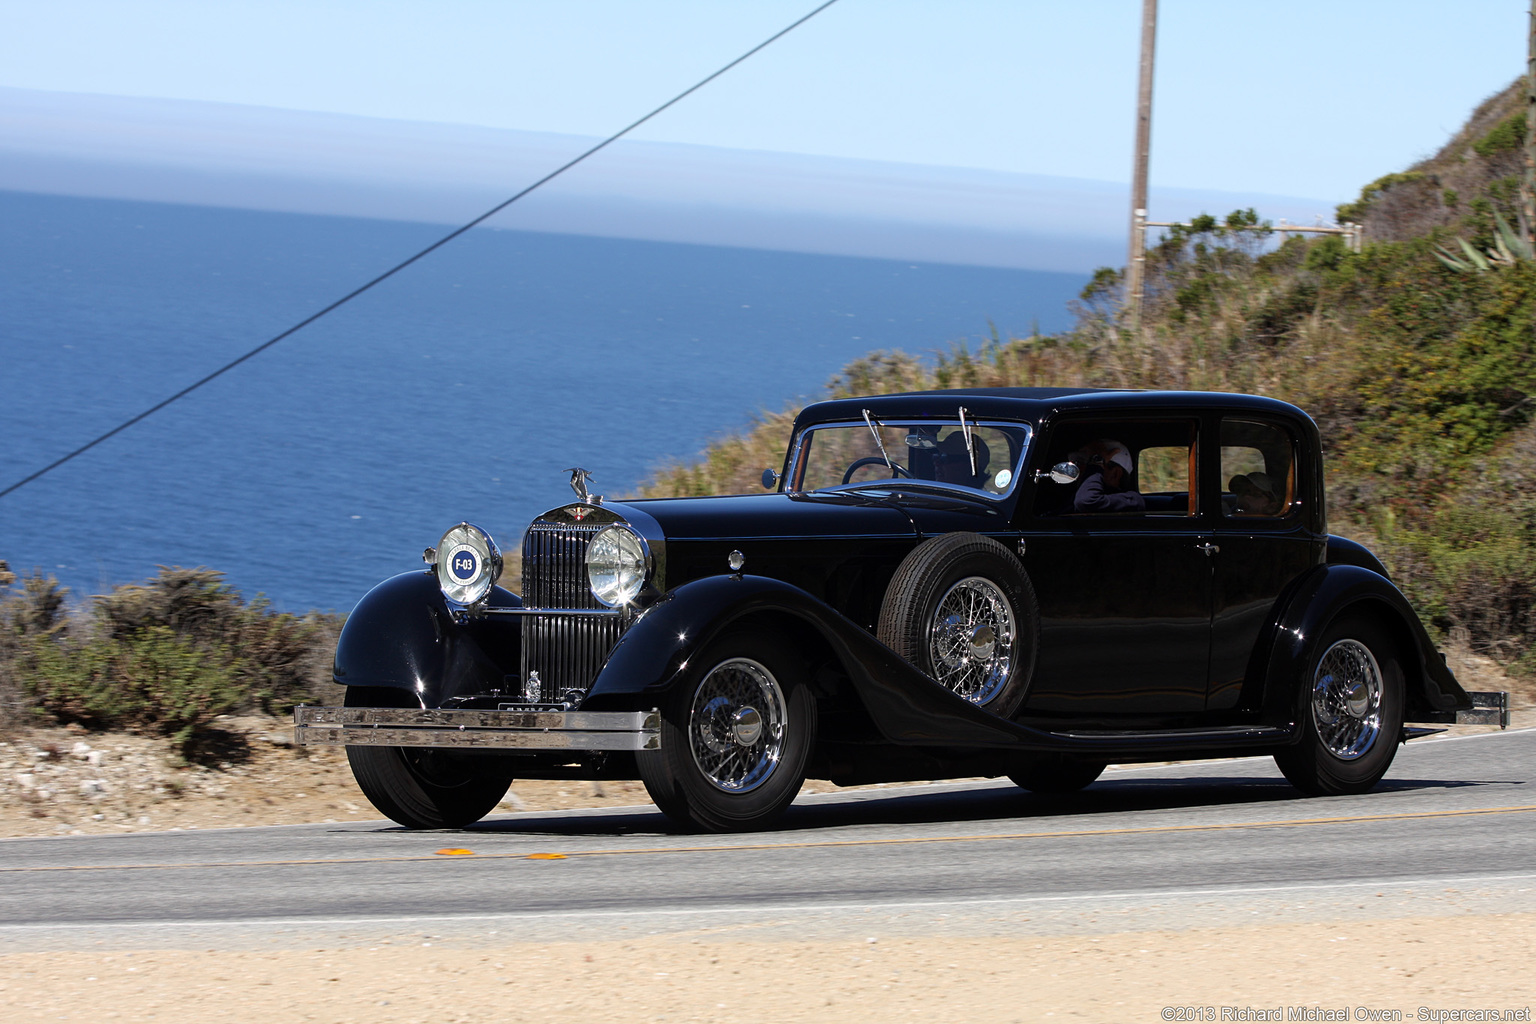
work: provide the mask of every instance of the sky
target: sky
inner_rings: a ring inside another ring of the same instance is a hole
[[[815,7],[813,0],[565,0],[440,0],[436,2],[92,0],[0,0],[0,87],[208,101],[498,128],[606,136]],[[642,140],[1126,182],[1130,174],[1140,2],[1136,0],[841,0],[835,6],[635,133]],[[1155,185],[1349,200],[1363,183],[1434,152],[1476,105],[1524,70],[1527,9],[1522,0],[1163,0],[1160,11],[1151,176]]]

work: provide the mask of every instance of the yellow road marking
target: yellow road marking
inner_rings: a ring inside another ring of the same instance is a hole
[[[1244,822],[1095,829],[1063,832],[1042,831],[977,835],[885,838],[699,846],[604,849],[557,854],[493,853],[474,856],[475,861],[522,859],[568,859],[624,856],[762,851],[767,850],[813,849],[1087,838],[1091,837],[1233,831],[1499,815],[1536,812],[1536,804],[1492,808]],[[0,873],[203,869],[278,866],[316,866],[379,863],[431,862],[438,859],[438,854],[408,855],[376,857],[285,859],[274,860],[100,865],[59,865],[0,867]]]

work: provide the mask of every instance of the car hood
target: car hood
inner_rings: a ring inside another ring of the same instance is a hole
[[[639,500],[630,502],[611,502],[606,506],[622,516],[628,507],[653,517],[668,541],[758,539],[810,537],[824,539],[881,536],[921,536],[932,532],[933,519],[944,520],[943,532],[966,527],[954,524],[955,516],[975,521],[974,529],[999,522],[1003,517],[995,504],[936,492],[879,490],[868,490]]]
[[[772,494],[641,500],[629,502],[609,502],[604,506],[621,516],[630,508],[653,518],[669,542],[810,537],[822,538],[884,536],[915,536],[913,521],[899,507],[887,501],[846,493],[809,495],[776,493]]]

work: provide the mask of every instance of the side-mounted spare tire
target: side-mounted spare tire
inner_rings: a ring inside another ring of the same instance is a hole
[[[996,540],[973,533],[952,533],[920,543],[900,564],[884,597],[876,635],[885,644],[949,690],[1004,718],[1012,716],[1024,699],[1035,664],[1039,633],[1038,602],[1024,567],[1016,556]]]

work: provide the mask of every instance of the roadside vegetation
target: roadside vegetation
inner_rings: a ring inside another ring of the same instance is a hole
[[[212,569],[163,568],[153,580],[120,586],[83,603],[71,603],[67,589],[38,572],[21,579],[0,562],[0,725],[74,724],[89,730],[121,730],[165,736],[183,758],[195,758],[220,746],[216,723],[221,716],[250,712],[283,713],[295,703],[314,699],[329,682],[329,660],[339,628],[338,617],[316,613],[300,616],[273,612],[263,599],[247,602]]]
[[[1536,269],[1529,250],[1500,243],[1517,223],[1524,133],[1524,78],[1482,104],[1459,134],[1431,159],[1368,184],[1338,215],[1365,226],[1364,251],[1352,253],[1338,237],[1279,236],[1251,210],[1201,218],[1171,231],[1148,252],[1147,297],[1140,323],[1133,326],[1124,310],[1121,271],[1102,267],[1081,294],[1074,328],[1060,335],[989,339],[978,348],[956,345],[929,362],[902,352],[877,352],[850,364],[827,385],[827,397],[965,386],[1095,386],[1235,391],[1263,394],[1296,403],[1318,420],[1326,448],[1330,528],[1374,546],[1427,623],[1524,676],[1536,675]],[[645,496],[754,492],[763,467],[779,467],[795,410],[762,414],[750,431],[716,441],[697,462],[663,468],[641,489]]]

